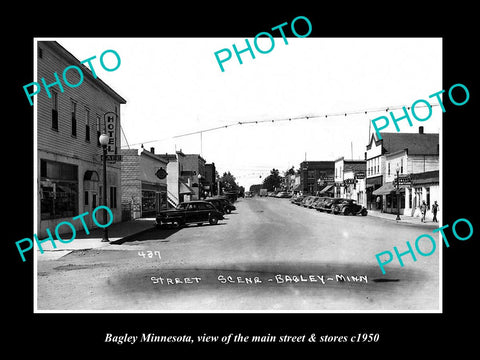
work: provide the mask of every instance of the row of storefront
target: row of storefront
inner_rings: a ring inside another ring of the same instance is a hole
[[[425,202],[427,209],[427,218],[431,217],[430,207],[436,200],[439,204],[441,199],[439,165],[439,134],[425,134],[420,126],[418,133],[383,133],[380,140],[373,134],[366,148],[364,160],[346,159],[342,157],[334,161],[305,161],[300,164],[300,168],[297,173],[286,176],[285,187],[297,193],[353,199],[371,211],[375,211],[412,216],[420,216],[420,205]]]

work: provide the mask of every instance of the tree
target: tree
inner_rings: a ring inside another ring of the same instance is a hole
[[[239,187],[234,176],[228,171],[229,172],[225,172],[219,180],[222,184],[224,191],[238,191]]]
[[[295,171],[293,166],[285,172],[285,176],[291,175],[295,175]]]
[[[274,168],[270,171],[270,175],[265,178],[263,182],[263,187],[267,189],[268,192],[273,191],[280,186],[282,179],[280,175],[279,174],[279,170]]]

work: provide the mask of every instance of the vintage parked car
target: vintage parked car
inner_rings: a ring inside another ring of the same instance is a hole
[[[191,223],[197,223],[199,226],[205,222],[208,222],[213,225],[218,223],[218,221],[224,219],[223,214],[214,207],[215,206],[208,201],[198,201],[192,201],[181,203],[174,209],[164,210],[158,212],[156,216],[156,226],[159,227],[166,224],[172,224],[176,226],[182,226]]]
[[[333,213],[336,214],[350,215],[350,214],[354,215],[361,214],[362,216],[366,216],[368,212],[366,208],[359,204],[358,204],[356,200],[350,199],[343,199],[343,201],[339,202],[340,203],[334,205],[333,209]]]
[[[314,204],[321,198],[318,196],[313,196],[312,199],[311,199],[306,203],[306,207],[311,208],[313,208]]]
[[[308,196],[303,200],[302,201],[301,205],[304,207],[309,207],[312,202],[318,197],[315,196]]]
[[[236,207],[229,201],[225,198],[219,197],[215,197],[211,198],[208,198],[204,200],[207,201],[213,204],[217,209],[223,213],[230,214],[232,210],[236,210]]]
[[[326,197],[316,197],[316,199],[314,199],[314,201],[310,204],[309,208],[316,209],[319,203],[323,202],[323,201],[328,198]]]
[[[302,200],[303,200],[305,196],[303,195],[295,195],[297,196],[293,196],[290,201],[294,204],[299,205]]]
[[[278,198],[290,198],[292,195],[289,193],[285,191],[281,191],[276,194],[277,199]]]
[[[323,211],[330,213],[332,213],[332,209],[334,209],[334,206],[338,204],[344,200],[347,200],[343,198],[329,198],[320,204],[320,205],[318,210]]]
[[[325,211],[324,208],[325,204],[333,198],[329,197],[319,197],[321,198],[317,201],[315,203],[313,207],[314,208],[318,211],[322,211],[321,212]]]

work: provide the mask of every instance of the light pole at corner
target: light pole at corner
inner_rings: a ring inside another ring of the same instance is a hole
[[[99,137],[99,142],[102,147],[103,157],[103,198],[102,205],[107,207],[107,173],[106,169],[107,155],[107,146],[110,142],[110,139],[112,136],[107,135],[107,131],[111,135],[112,132],[115,139],[115,131],[111,131],[111,129],[107,128],[106,116],[109,114],[115,115],[115,119],[116,121],[117,114],[113,112],[106,112],[104,115],[104,126],[103,133]],[[108,231],[108,227],[104,227],[103,237],[101,241],[104,242],[109,242]],[[103,217],[103,220],[106,225],[107,222],[107,212],[105,209]]]
[[[397,164],[396,171],[396,175],[397,173],[396,180],[396,188],[397,206],[397,214],[396,219],[397,221],[401,220],[400,215],[400,198],[399,179],[399,173],[400,169],[398,165]]]

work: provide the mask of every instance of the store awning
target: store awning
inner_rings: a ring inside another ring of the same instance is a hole
[[[391,183],[386,183],[379,188],[373,191],[372,195],[386,195],[396,191],[396,187],[390,182]],[[405,192],[405,185],[400,185],[400,192]]]
[[[186,184],[182,182],[180,182],[179,193],[180,194],[195,194],[194,190]]]
[[[325,193],[329,191],[334,185],[327,185],[326,187],[322,189],[319,193]]]

